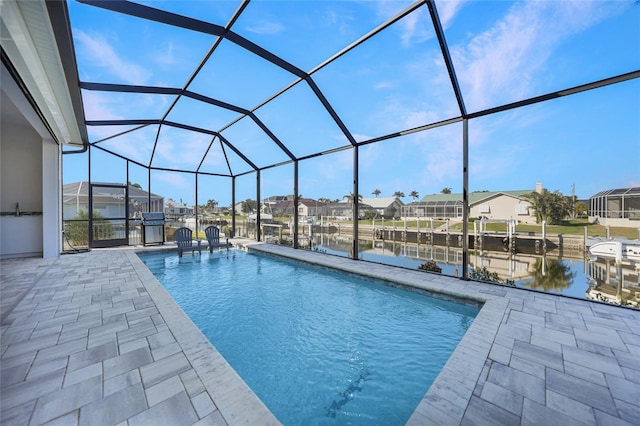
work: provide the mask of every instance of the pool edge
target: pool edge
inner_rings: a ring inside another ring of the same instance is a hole
[[[250,424],[279,425],[280,423],[275,416],[252,390],[184,312],[138,256],[136,251],[125,251],[129,261],[154,302],[157,308],[189,361],[213,399],[222,416],[228,424]]]

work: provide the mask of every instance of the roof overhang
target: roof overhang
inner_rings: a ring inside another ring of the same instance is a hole
[[[0,27],[2,54],[2,61],[27,97],[56,142],[67,145],[86,147],[88,142],[75,62],[75,56],[67,16],[66,3],[62,1],[20,1],[10,0],[0,3]]]

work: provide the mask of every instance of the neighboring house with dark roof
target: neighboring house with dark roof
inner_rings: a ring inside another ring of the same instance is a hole
[[[89,183],[86,181],[79,181],[63,185],[63,218],[68,220],[77,216],[81,210],[86,213],[89,211]],[[129,218],[141,217],[141,213],[149,211],[154,212],[162,212],[164,204],[164,197],[146,191],[135,186],[128,185],[129,209]],[[122,200],[114,197],[106,193],[94,193],[93,204],[93,210],[99,213],[103,217],[125,217]],[[96,182],[92,182],[92,185],[122,186],[123,184]]]
[[[296,206],[295,208],[294,200],[290,196],[286,196],[278,200],[272,201],[277,197],[269,197],[270,202],[263,202],[261,209],[262,212],[272,214],[276,216],[293,216]],[[299,217],[316,217],[329,215],[325,207],[326,204],[314,199],[306,198],[299,198],[297,208]]]
[[[588,204],[589,212],[588,214],[590,223],[596,222],[602,225],[629,227],[640,227],[640,187],[631,187],[629,188],[621,188],[602,191],[590,197]]]
[[[535,213],[532,208],[532,204],[528,196],[533,192],[539,192],[543,190],[541,184],[537,184],[535,189],[521,190],[473,192],[469,194],[469,217],[474,218],[483,217],[494,220],[503,220],[514,219],[522,223],[536,223]],[[448,218],[463,219],[463,197],[461,192],[457,194],[437,194],[424,196],[421,201],[408,204],[402,208],[402,217],[435,218]]]
[[[193,216],[195,211],[194,207],[190,207],[184,204],[182,204],[170,198],[166,202],[164,208],[164,213],[169,216]]]
[[[278,210],[279,206],[280,206],[287,201],[293,201],[293,195],[286,196],[282,195],[278,195],[272,196],[266,198],[262,200],[261,212],[265,213],[274,214],[274,210]]]

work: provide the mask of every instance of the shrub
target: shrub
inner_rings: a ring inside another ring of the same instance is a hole
[[[78,214],[65,224],[65,234],[73,246],[89,246],[89,214],[81,209]],[[100,238],[107,239],[113,236],[113,227],[111,223],[105,220],[102,220],[102,216],[99,212],[95,211],[93,213],[93,225],[100,225],[97,227],[100,231]]]
[[[487,267],[483,267],[478,269],[470,269],[469,278],[472,280],[505,284],[512,286],[515,286],[515,282],[509,279],[501,280],[497,272],[490,272]]]
[[[431,272],[435,272],[440,273],[442,272],[442,268],[439,267],[435,261],[431,260],[429,260],[423,264],[418,267],[418,269]]]

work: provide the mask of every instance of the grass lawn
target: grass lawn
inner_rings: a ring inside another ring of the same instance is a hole
[[[561,225],[547,225],[547,234],[584,235],[584,229],[586,226],[589,237],[606,237],[606,226],[589,223],[587,219],[576,219],[567,222]],[[615,237],[625,237],[629,239],[638,239],[638,228],[616,227],[610,227],[610,236]],[[516,232],[531,232],[542,233],[541,225],[519,224],[516,227]],[[498,231],[507,232],[506,224],[498,223],[488,223],[486,226],[488,231]],[[457,224],[451,228],[460,230],[463,225]],[[473,232],[473,224],[470,222],[469,227],[470,231]]]
[[[561,225],[547,225],[547,234],[582,235],[586,226],[589,237],[606,237],[606,226],[589,223],[587,219],[575,219],[564,223]],[[630,239],[638,239],[638,233],[639,223],[637,228],[619,227],[610,227],[610,235],[613,237],[624,237]],[[525,233],[531,232],[542,233],[541,225],[518,224],[516,227],[516,232]],[[488,231],[501,232],[507,232],[507,225],[504,223],[488,223],[486,227]],[[432,224],[427,220],[420,220],[419,225],[421,230],[429,230]],[[411,220],[407,222],[407,228],[418,228],[418,220]],[[401,230],[404,228],[404,221],[400,220],[395,220],[396,229]],[[445,225],[445,220],[434,220],[434,229]],[[451,230],[461,231],[462,227],[461,223],[451,224]],[[289,217],[273,217],[277,221],[287,223],[291,220]],[[384,226],[390,228],[394,225],[394,221],[388,219],[384,219]],[[358,222],[362,225],[372,225],[371,219],[364,219]],[[340,224],[351,225],[353,221],[333,221],[334,225]],[[381,227],[383,223],[381,219],[375,221],[375,227]],[[469,232],[473,234],[473,223],[469,222]],[[246,220],[246,216],[236,216],[236,220]],[[222,216],[223,219],[227,219],[230,224],[231,216]],[[329,222],[327,219],[323,219],[323,223]]]

